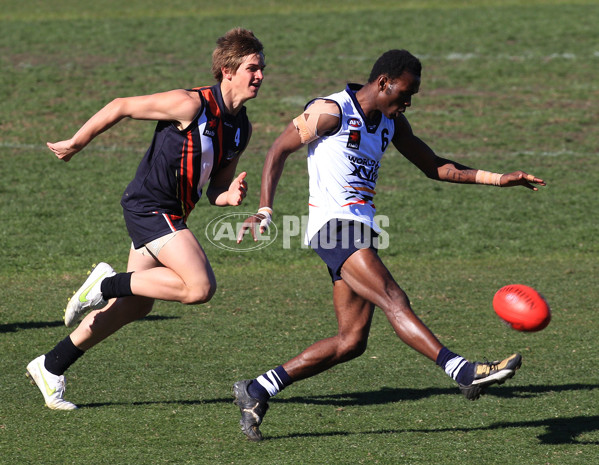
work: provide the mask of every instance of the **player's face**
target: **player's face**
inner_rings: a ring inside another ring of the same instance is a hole
[[[253,54],[245,57],[238,69],[232,76],[231,81],[240,99],[245,100],[251,99],[256,97],[263,79],[264,78],[263,71],[265,67],[264,58],[263,54]]]
[[[380,111],[387,117],[393,119],[397,117],[401,113],[405,112],[407,108],[411,106],[411,102],[412,96],[418,92],[420,83],[420,77],[408,72],[404,72],[400,77],[392,81],[387,81],[385,89],[382,91],[384,94],[381,100],[381,106]]]

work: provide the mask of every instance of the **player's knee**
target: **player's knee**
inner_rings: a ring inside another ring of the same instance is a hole
[[[405,292],[399,288],[395,288],[392,292],[388,292],[386,301],[381,305],[381,307],[388,318],[392,315],[396,317],[404,315],[409,315],[413,313],[409,299]]]
[[[342,342],[339,348],[338,354],[343,361],[347,361],[358,357],[362,355],[366,350],[367,346],[367,338],[345,338]]]
[[[190,288],[185,298],[182,303],[189,305],[196,305],[205,303],[211,300],[214,295],[216,291],[216,283],[210,283],[207,285],[197,286]]]

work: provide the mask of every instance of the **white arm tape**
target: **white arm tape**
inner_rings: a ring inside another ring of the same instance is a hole
[[[272,219],[272,215],[273,211],[270,207],[260,207],[258,210],[257,214],[261,214],[262,215],[266,217],[260,221],[260,228],[268,229],[270,223],[271,223]]]

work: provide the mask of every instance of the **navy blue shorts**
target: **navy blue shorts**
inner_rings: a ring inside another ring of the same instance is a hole
[[[341,268],[345,261],[354,253],[358,250],[365,248],[369,248],[377,252],[378,242],[378,234],[368,226],[363,223],[357,221],[342,219],[333,219],[326,223],[312,239],[309,244],[313,249],[327,265],[329,273],[333,282],[342,279],[340,275]]]
[[[137,249],[150,242],[156,239],[175,231],[189,229],[182,217],[159,212],[145,213],[138,213],[132,212],[123,208],[124,217],[127,229],[135,247]]]

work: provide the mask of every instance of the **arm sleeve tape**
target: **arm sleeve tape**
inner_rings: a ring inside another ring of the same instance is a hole
[[[478,170],[476,174],[475,182],[478,184],[484,184],[491,185],[500,186],[500,182],[502,174],[482,170]]]
[[[339,118],[340,116],[338,105],[335,102],[319,99],[312,104],[300,115],[293,120],[294,125],[298,131],[302,144],[307,144],[320,137],[318,133],[318,125],[321,115],[327,115]]]

